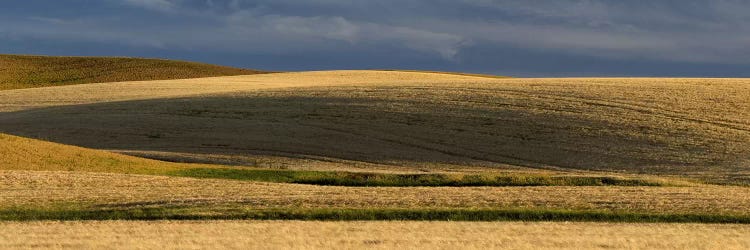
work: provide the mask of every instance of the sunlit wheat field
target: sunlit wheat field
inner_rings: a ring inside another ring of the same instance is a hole
[[[92,84],[0,92],[0,108],[9,112],[0,114],[0,131],[5,133],[165,160],[216,163],[274,168],[324,168],[396,170],[410,172],[508,170],[603,171],[632,174],[653,174],[682,177],[717,183],[747,183],[750,158],[750,81],[742,79],[613,78],[504,79],[418,72],[378,71],[324,71],[162,81]]]
[[[750,227],[744,225],[688,224],[640,224],[520,222],[410,222],[403,221],[385,222],[313,222],[291,221],[191,221],[180,222],[168,221],[134,222],[128,221],[106,222],[60,222],[0,223],[0,248],[45,248],[68,249],[93,248],[127,248],[192,249],[201,248],[262,249],[277,248],[300,249],[350,249],[357,248],[380,249],[494,249],[498,248],[527,249],[683,249],[689,248],[708,249],[744,249],[750,247]]]
[[[747,224],[750,218],[750,79],[624,78],[509,78],[443,72],[357,70],[277,73],[168,80],[106,82],[0,90],[0,221],[0,248],[71,248],[134,244],[148,248],[169,240],[177,249],[210,246],[264,248],[279,246],[295,248],[387,248],[402,247],[453,248],[622,248],[747,247]],[[237,237],[230,241],[217,235],[237,234],[251,232],[258,238]],[[23,232],[20,237],[10,237],[10,232]]]

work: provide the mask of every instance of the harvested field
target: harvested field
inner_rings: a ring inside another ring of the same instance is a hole
[[[98,83],[57,87],[0,91],[0,112],[16,111],[47,107],[108,102],[153,99],[187,96],[199,96],[208,94],[253,91],[269,89],[300,87],[331,86],[386,85],[397,86],[401,84],[414,83],[428,84],[465,83],[476,81],[477,77],[454,75],[412,72],[358,71],[318,71],[316,72],[298,72],[233,76],[198,78],[174,80],[141,81]]]
[[[0,222],[0,249],[50,249],[112,248],[116,249],[151,248],[169,249],[220,248],[262,249],[283,248],[306,249],[349,249],[358,248],[381,249],[457,249],[490,249],[501,248],[524,249],[692,249],[750,249],[750,225],[678,224],[564,223],[546,222],[527,223],[517,222],[316,222],[282,221],[103,221],[99,222]]]
[[[531,220],[705,222],[750,223],[750,188],[739,186],[705,185],[701,181],[729,184],[749,184],[750,113],[747,95],[750,81],[742,79],[594,78],[540,79],[508,79],[440,73],[382,71],[325,71],[160,81],[105,83],[0,91],[0,132],[85,147],[81,148],[0,134],[0,150],[6,157],[0,158],[0,217],[11,220],[60,219],[318,219],[347,220],[370,219],[461,220]],[[86,148],[99,149],[162,160],[151,160]]]
[[[0,55],[0,249],[158,248],[341,249],[364,248],[493,249],[498,248],[545,249],[644,248],[648,249],[721,248],[750,249],[750,126],[750,79],[688,78],[515,78],[467,73],[402,70],[349,70],[276,73],[170,60],[126,58]]]
[[[375,71],[329,71],[274,74],[170,81],[97,84],[0,92],[0,108],[10,112],[0,113],[0,132],[99,149],[114,150],[167,160],[212,163],[224,163],[223,159],[236,159],[233,164],[269,168],[322,169],[331,170],[356,168],[408,172],[453,171],[530,171],[541,169],[569,172],[601,171],[631,174],[654,174],[692,178],[718,183],[750,184],[750,81],[743,79],[612,78],[504,79],[415,72]],[[110,94],[101,95],[100,89],[118,89]]]
[[[488,172],[412,174],[404,173],[320,171],[235,167],[217,165],[174,163],[140,158],[113,153],[0,134],[0,170],[80,171],[91,172],[157,175],[273,182],[345,186],[689,186],[698,184],[684,181],[644,176],[626,176],[585,174],[567,175],[550,171],[515,171],[501,174]]]

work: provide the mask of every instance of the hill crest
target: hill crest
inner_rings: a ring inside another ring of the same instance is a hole
[[[109,82],[181,79],[220,76],[245,75],[264,73],[269,72],[247,69],[243,69],[193,62],[159,59],[154,59],[123,57],[92,57],[70,56],[9,55],[0,55],[0,90],[17,89],[78,84]]]

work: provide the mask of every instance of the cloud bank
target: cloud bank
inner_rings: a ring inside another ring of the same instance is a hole
[[[381,65],[388,67],[435,68],[474,71],[518,72],[531,75],[557,75],[548,61],[571,60],[565,68],[571,73],[625,75],[637,74],[642,67],[645,75],[659,75],[653,66],[663,65],[664,75],[677,74],[674,68],[700,65],[725,69],[716,71],[724,74],[737,75],[743,72],[728,72],[726,68],[750,66],[750,2],[737,0],[655,1],[650,2],[574,0],[527,1],[463,0],[383,0],[379,1],[343,0],[107,0],[91,5],[82,0],[38,1],[11,4],[10,8],[0,11],[0,39],[8,41],[32,41],[38,43],[61,40],[73,47],[76,43],[97,46],[109,46],[145,54],[149,51],[182,51],[186,53],[252,55],[264,58],[305,58],[313,69],[313,62],[338,58],[342,67]],[[279,68],[304,68],[297,64],[284,66],[280,60],[271,66]],[[50,3],[57,11],[37,7],[41,3]],[[242,64],[237,58],[228,64]],[[617,65],[631,68],[618,71]],[[33,51],[34,47],[25,46],[25,51]],[[82,53],[71,48],[70,54]],[[541,61],[534,66],[531,59]]]

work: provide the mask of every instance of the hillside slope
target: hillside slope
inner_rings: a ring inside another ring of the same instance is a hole
[[[64,57],[42,56],[8,55],[0,55],[0,90],[89,83],[147,80],[180,79],[216,76],[243,75],[262,73],[261,71],[242,69],[199,63],[168,60],[132,58],[106,57]]]
[[[102,151],[89,149],[8,135],[0,133],[0,171],[13,170],[58,171],[73,171],[119,173],[144,174],[155,174],[182,169],[188,165],[157,161]]]
[[[563,170],[609,171],[687,176],[712,181],[750,183],[750,79],[593,78],[502,79],[410,72],[358,71],[330,71],[274,74],[215,78],[209,81],[233,87],[233,92],[200,94],[178,97],[141,97],[131,99],[93,100],[106,84],[85,86],[87,90],[74,86],[55,88],[59,96],[49,97],[47,89],[0,93],[0,109],[30,100],[29,108],[16,108],[14,112],[0,113],[0,132],[101,149],[122,150],[141,155],[160,154],[159,158],[179,157],[244,157],[239,164],[285,168],[311,159],[343,164],[385,167],[392,166],[422,171],[475,168],[496,169],[520,169],[537,168]],[[212,84],[193,79],[161,82],[165,85],[180,83],[181,88],[201,89]],[[123,83],[122,93],[148,93],[149,89],[137,88]],[[266,156],[285,158],[277,162],[265,163]],[[56,102],[67,104],[63,106],[48,105]]]
[[[618,186],[595,186],[458,187],[351,187],[291,184],[233,180],[177,177],[174,171],[189,168],[227,168],[219,166],[168,163],[126,156],[100,151],[0,134],[0,187],[4,188],[0,196],[0,220],[41,215],[53,219],[63,219],[77,211],[94,214],[116,210],[127,216],[129,211],[142,212],[147,208],[164,213],[146,214],[150,219],[191,216],[210,215],[219,218],[241,218],[254,210],[267,209],[296,211],[300,209],[370,209],[491,209],[566,210],[576,209],[583,213],[610,210],[635,213],[720,214],[746,216],[749,212],[750,189],[742,187],[704,185],[680,187]]]
[[[747,218],[750,189],[741,187],[698,185],[681,187],[619,186],[579,186],[573,187],[551,186],[497,187],[344,187],[231,180],[176,177],[175,171],[187,168],[227,168],[218,166],[167,163],[76,147],[0,134],[0,188],[0,220],[31,219],[59,220],[102,219],[237,218],[254,218],[267,209],[273,214],[288,212],[295,216],[322,211],[362,211],[366,214],[393,211],[408,211],[429,213],[435,209],[449,212],[474,211],[478,209],[496,209],[501,217],[505,210],[521,214],[530,213],[532,217],[549,212],[575,210],[583,216],[611,210],[620,213],[662,214],[666,216],[703,215],[730,216],[726,218]],[[407,217],[389,217],[398,220],[414,218]],[[336,217],[314,217],[320,219]],[[598,218],[588,220],[608,220]],[[286,219],[295,217],[278,217]],[[571,217],[560,217],[567,220]]]

